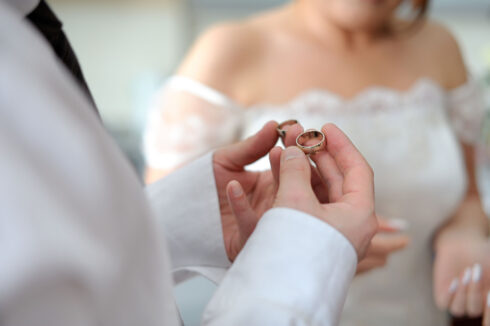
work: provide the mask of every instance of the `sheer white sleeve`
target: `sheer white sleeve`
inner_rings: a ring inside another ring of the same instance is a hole
[[[450,121],[459,139],[463,142],[469,144],[474,144],[480,139],[481,135],[482,125],[485,111],[485,107],[483,93],[481,89],[476,81],[470,80],[470,81],[459,87],[450,91],[448,95],[448,105]]]
[[[168,80],[158,93],[153,102],[148,119],[144,137],[144,149],[147,165],[153,168],[162,169],[173,169],[213,149],[233,142],[238,138],[240,118],[242,109],[231,100],[222,94],[192,79],[181,76],[174,76]]]

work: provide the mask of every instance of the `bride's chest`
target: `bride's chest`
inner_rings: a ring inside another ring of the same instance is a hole
[[[410,89],[420,78],[429,77],[439,83],[443,83],[439,65],[433,62],[429,64],[426,57],[408,47],[397,46],[366,51],[355,51],[351,53],[341,53],[296,45],[287,47],[278,47],[271,53],[258,60],[259,64],[251,68],[251,76],[247,74],[245,78],[236,80],[236,96],[240,103],[252,104],[261,103],[287,103],[295,96],[311,89],[320,89],[327,90],[345,99],[351,99],[368,89],[373,85],[379,85],[403,92]]]
[[[347,134],[372,166],[375,173],[376,192],[379,200],[383,205],[396,203],[396,207],[407,206],[403,211],[411,209],[416,202],[428,202],[427,212],[432,207],[440,212],[441,208],[452,206],[460,199],[466,183],[466,173],[460,146],[447,117],[443,93],[435,91],[424,82],[420,82],[411,92],[403,94],[383,89],[373,89],[365,94],[361,94],[355,101],[344,101],[333,95],[323,92],[313,92],[300,96],[285,107],[264,107],[248,110],[244,116],[243,136],[251,134],[269,120],[283,121],[289,119],[297,119],[306,128],[319,128],[327,122],[334,122]],[[261,162],[262,167],[267,163]]]

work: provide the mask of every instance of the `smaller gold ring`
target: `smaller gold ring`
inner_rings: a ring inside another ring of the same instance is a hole
[[[309,155],[313,155],[318,152],[324,150],[326,146],[326,138],[324,133],[320,131],[313,129],[309,129],[299,135],[296,139],[296,144],[305,154]],[[310,145],[306,145],[306,143],[311,140],[318,140],[316,144]]]
[[[291,126],[298,123],[298,121],[293,119],[289,119],[291,120],[287,120],[279,124],[277,128],[276,129],[278,133],[279,137],[284,138],[286,135],[286,130],[282,129],[287,126]]]

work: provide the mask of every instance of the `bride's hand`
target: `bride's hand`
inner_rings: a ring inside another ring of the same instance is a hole
[[[485,312],[485,316],[486,320],[484,325],[490,325],[490,309],[488,308],[487,295],[490,287],[490,240],[481,236],[470,234],[464,234],[460,235],[454,234],[447,237],[437,245],[434,267],[434,292],[437,305],[442,309],[448,310],[454,317],[476,317],[480,316]],[[486,312],[485,311],[485,304],[487,305]]]
[[[366,257],[359,262],[356,274],[358,275],[377,268],[384,267],[390,255],[405,248],[410,243],[410,238],[403,234],[397,233],[404,230],[401,226],[393,220],[378,219],[378,232],[371,242],[366,254]]]

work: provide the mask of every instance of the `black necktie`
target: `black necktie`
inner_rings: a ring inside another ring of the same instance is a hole
[[[97,114],[99,114],[92,96],[84,77],[80,66],[76,56],[62,28],[62,24],[44,0],[41,0],[38,6],[26,17],[38,30],[46,39],[50,44],[53,50],[66,67],[72,74],[88,98]]]

